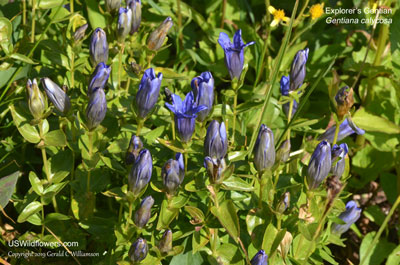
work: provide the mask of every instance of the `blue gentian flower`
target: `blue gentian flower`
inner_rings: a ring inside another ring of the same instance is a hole
[[[355,133],[359,135],[364,135],[365,131],[357,127],[354,123],[350,118],[346,118],[341,124],[339,130],[337,141],[339,141],[352,134]],[[325,133],[318,137],[319,140],[325,140],[331,143],[333,143],[336,127],[336,125],[335,125],[327,129]]]
[[[158,99],[162,78],[163,76],[161,72],[157,76],[153,68],[149,68],[144,72],[143,76],[139,85],[139,89],[136,96],[135,102],[136,102],[135,106],[136,114],[142,119],[144,119],[154,107]]]
[[[132,35],[136,32],[138,31],[141,21],[141,13],[142,15],[141,8],[141,0],[130,0],[127,2],[127,6],[132,10],[132,18],[131,29],[130,34]]]
[[[91,58],[93,65],[97,65],[101,62],[102,62],[106,63],[108,59],[108,44],[106,34],[103,29],[99,28],[96,28],[92,35],[89,48]]]
[[[139,154],[130,172],[128,180],[130,189],[136,197],[149,182],[151,178],[152,172],[152,159],[150,151],[146,149],[142,149]]]
[[[167,253],[172,250],[172,231],[168,229],[164,232],[162,237],[158,245],[158,247],[161,253]]]
[[[70,100],[67,94],[55,83],[50,79],[46,77],[41,79],[42,84],[49,100],[52,102],[56,109],[65,115],[70,110],[71,106]]]
[[[73,38],[74,36],[74,40],[76,44],[77,43],[82,40],[85,36],[86,31],[88,27],[88,24],[87,23],[83,25],[78,28],[75,32]]]
[[[229,36],[225,32],[221,32],[219,36],[218,42],[223,49],[225,54],[225,63],[230,75],[232,80],[236,77],[239,81],[243,68],[244,64],[244,48],[255,43],[254,41],[244,44],[241,35],[241,28],[235,34],[233,38],[233,44],[230,40]]]
[[[156,30],[151,33],[148,39],[148,48],[153,51],[156,51],[160,49],[163,44],[168,33],[173,24],[171,17],[167,17],[163,22]]]
[[[301,87],[304,81],[306,74],[306,66],[305,66],[308,59],[309,49],[307,48],[303,50],[299,50],[296,54],[291,66],[290,75],[290,90],[292,91],[296,90]]]
[[[206,169],[209,176],[210,182],[213,184],[220,184],[223,180],[223,174],[226,168],[226,163],[224,159],[219,159],[215,157],[212,158],[207,156],[204,160],[204,166]]]
[[[331,146],[327,141],[323,141],[318,144],[313,153],[309,162],[308,168],[307,181],[310,190],[317,188],[321,183],[328,175],[331,169]]]
[[[213,120],[208,127],[206,137],[204,143],[204,152],[206,156],[215,157],[219,159],[221,159],[226,155],[227,151],[228,141],[226,132],[226,128],[224,122],[219,123],[218,121],[214,120]]]
[[[252,264],[250,265],[268,265],[267,258],[268,260],[268,257],[264,250],[261,250],[256,253],[256,254],[252,259],[250,263]]]
[[[86,110],[87,125],[89,130],[93,130],[94,129],[104,120],[107,110],[107,105],[105,93],[103,89],[97,89],[91,94],[89,99],[89,103]]]
[[[254,164],[257,171],[261,172],[267,169],[269,169],[274,165],[275,161],[275,155],[276,157],[274,142],[274,136],[272,130],[265,125],[263,123],[260,128],[254,149]]]
[[[183,181],[185,173],[185,167],[183,159],[183,155],[181,153],[177,153],[175,159],[169,159],[164,165],[162,169],[162,173],[163,183],[165,190],[169,195],[174,195],[176,192],[179,186]]]
[[[339,218],[345,222],[345,224],[338,224],[334,223],[332,226],[332,230],[334,233],[341,234],[346,232],[350,227],[350,226],[358,220],[361,214],[361,209],[357,207],[357,205],[355,201],[349,201],[346,205],[346,210],[339,215]]]
[[[118,23],[117,27],[118,27],[118,39],[121,43],[129,33],[131,29],[132,19],[132,10],[129,8],[125,8],[121,7],[119,10],[119,14]]]
[[[195,120],[197,116],[196,114],[201,111],[207,109],[207,107],[203,105],[197,106],[194,100],[194,96],[192,91],[186,95],[185,101],[180,100],[182,99],[177,95],[172,93],[172,98],[173,104],[165,103],[168,108],[174,113],[175,120],[175,124],[177,129],[178,134],[182,142],[186,143],[190,141],[193,133],[195,129]]]
[[[151,216],[151,207],[153,206],[154,202],[154,200],[152,196],[146,196],[142,201],[140,205],[140,208],[135,212],[134,219],[134,223],[135,223],[137,227],[142,228],[146,225],[149,220]]]
[[[100,88],[104,89],[106,85],[109,78],[109,76],[111,72],[111,66],[107,66],[104,62],[100,62],[96,67],[92,75],[92,76],[88,89],[88,95],[90,96],[95,90]]]
[[[107,11],[110,13],[116,13],[119,9],[121,4],[121,0],[106,0],[105,2]]]
[[[195,100],[197,105],[203,105],[207,107],[207,109],[199,112],[197,119],[198,121],[202,122],[206,119],[210,112],[211,112],[214,100],[214,80],[210,72],[203,72],[200,76],[193,78],[191,84],[192,90],[194,94]]]
[[[129,250],[128,255],[131,260],[134,264],[138,263],[146,258],[146,257],[148,253],[148,245],[146,240],[141,238],[139,238],[132,244]]]
[[[348,152],[348,147],[346,143],[341,143],[343,144],[337,145],[335,144],[332,148],[332,162],[331,173],[336,176],[340,178],[343,174],[345,169],[345,157]]]
[[[284,96],[289,96],[290,86],[290,77],[289,75],[287,76],[282,76],[282,77],[280,81],[280,86],[281,94]],[[288,103],[283,104],[283,109],[285,113],[285,114],[288,118],[290,107],[290,102],[286,102]],[[296,100],[295,100],[294,99],[292,110],[291,117],[291,119],[297,110],[298,106],[298,104]]]

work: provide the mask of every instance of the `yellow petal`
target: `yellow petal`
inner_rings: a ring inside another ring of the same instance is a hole
[[[268,9],[268,10],[272,15],[276,10],[273,6],[269,6]]]
[[[271,24],[271,27],[275,27],[279,22],[279,20],[275,20],[275,19],[271,22],[270,26]]]

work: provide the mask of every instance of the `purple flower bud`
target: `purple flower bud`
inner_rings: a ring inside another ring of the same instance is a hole
[[[52,102],[56,109],[62,113],[63,115],[67,114],[71,107],[70,99],[69,98],[67,94],[55,83],[51,80],[46,77],[41,79],[42,84],[49,100]]]
[[[345,224],[336,224],[336,223],[332,225],[332,230],[334,233],[341,234],[346,232],[350,227],[350,226],[358,220],[361,214],[361,209],[357,207],[357,205],[355,201],[349,201],[346,205],[346,210],[339,215],[339,218],[345,222]]]
[[[132,262],[135,263],[139,262],[145,259],[148,253],[148,247],[147,243],[145,239],[140,238],[136,240],[131,246],[128,254]]]
[[[141,22],[141,13],[142,15],[141,8],[141,0],[129,0],[127,5],[132,11],[132,20],[130,34],[132,35],[136,32],[137,32]]]
[[[172,98],[173,104],[165,103],[166,106],[173,112],[175,117],[174,119],[178,134],[182,142],[186,143],[190,141],[193,133],[195,129],[195,120],[197,116],[196,114],[201,111],[207,109],[207,107],[203,105],[197,106],[194,100],[194,96],[192,91],[186,95],[185,101],[180,100],[182,99],[177,95],[172,93]]]
[[[308,167],[307,181],[309,186],[310,190],[317,188],[321,183],[328,175],[330,171],[331,167],[331,149],[330,144],[326,141],[321,141],[315,149],[311,157]]]
[[[278,150],[276,156],[277,159],[282,162],[286,162],[289,158],[290,157],[291,145],[290,140],[285,140],[281,145]]]
[[[135,102],[135,106],[136,114],[143,120],[152,110],[157,102],[159,95],[160,88],[163,75],[160,71],[157,77],[153,68],[149,68],[144,72],[143,76],[139,85],[139,89],[136,96]]]
[[[149,150],[145,149],[144,149],[140,151],[139,155],[134,164],[129,175],[129,180],[128,178],[129,186],[130,190],[134,193],[135,196],[137,196],[149,182],[151,178],[152,172],[152,158]]]
[[[263,170],[269,169],[274,165],[275,161],[275,155],[276,157],[274,142],[274,136],[272,130],[267,127],[266,125],[262,124],[260,128],[254,149],[254,164],[256,169],[260,172],[265,171]]]
[[[162,169],[162,175],[164,187],[166,192],[170,195],[174,195],[176,192],[179,186],[182,182],[184,178],[185,172],[184,165],[183,156],[180,152],[176,154],[176,159],[171,159],[167,161],[164,165]]]
[[[334,175],[338,176],[339,178],[343,175],[345,168],[345,157],[348,152],[348,147],[346,143],[341,143],[343,144],[337,145],[335,144],[332,148],[332,162],[331,173]]]
[[[146,196],[142,201],[139,209],[135,212],[134,219],[134,223],[135,223],[137,227],[142,228],[146,225],[149,220],[151,216],[151,207],[152,207],[154,203],[154,198],[153,200],[152,196]]]
[[[267,253],[266,255],[264,251],[265,250],[261,250],[256,253],[256,254],[252,259],[250,263],[252,264],[250,265],[268,265],[267,259],[268,259]]]
[[[172,231],[170,230],[166,230],[163,235],[158,245],[158,247],[161,253],[167,253],[172,250]]]
[[[92,75],[92,76],[88,89],[88,93],[89,97],[95,90],[99,89],[104,89],[106,85],[109,78],[109,76],[111,72],[111,66],[107,66],[104,62],[100,62],[96,67]]]
[[[125,37],[127,36],[131,29],[132,17],[132,10],[129,8],[125,8],[121,7],[119,10],[118,27],[118,41],[120,42],[124,41]]]
[[[45,97],[41,91],[39,89],[36,79],[33,79],[33,83],[30,79],[28,79],[27,84],[28,96],[29,94],[28,103],[29,109],[32,115],[35,119],[41,119],[43,116],[47,108],[47,101]]]
[[[339,141],[352,134],[355,133],[359,135],[364,135],[365,131],[357,127],[352,120],[349,117],[343,121],[340,126],[337,141]],[[333,143],[336,127],[336,125],[335,125],[327,129],[325,133],[318,137],[318,140],[325,140],[331,143]]]
[[[74,37],[74,39],[75,43],[76,43],[82,40],[85,36],[86,31],[88,27],[88,24],[87,23],[83,25],[76,30],[73,37]]]
[[[225,125],[224,122],[219,123],[218,121],[214,120],[213,120],[208,127],[206,137],[204,143],[204,151],[205,155],[211,157],[215,157],[219,159],[221,159],[226,155],[227,151],[228,142]]]
[[[102,62],[106,63],[108,59],[108,44],[106,34],[101,28],[96,28],[92,35],[90,44],[89,48],[90,52],[90,54],[93,65],[97,65],[101,62]]]
[[[303,50],[299,50],[296,54],[291,66],[290,75],[290,90],[292,91],[296,90],[301,87],[304,81],[306,74],[306,65],[305,67],[308,58],[309,50],[308,48],[307,48]]]
[[[143,144],[139,136],[137,136],[133,134],[130,141],[128,149],[126,153],[125,161],[127,165],[132,164],[134,163],[137,158],[139,154],[139,153],[143,147]]]
[[[96,89],[90,96],[89,103],[86,110],[87,126],[90,131],[94,129],[104,120],[107,110],[107,106],[106,97],[103,89]]]
[[[244,63],[244,48],[255,43],[254,41],[244,44],[241,35],[242,33],[240,28],[235,34],[233,38],[233,44],[230,40],[229,36],[225,32],[221,32],[219,36],[218,42],[223,49],[225,54],[225,63],[230,75],[232,80],[235,78],[239,79],[243,69]]]
[[[164,42],[167,34],[173,24],[171,17],[167,17],[163,22],[156,30],[151,33],[148,39],[148,48],[151,50],[156,51],[160,49]]]
[[[209,177],[211,183],[216,184],[220,184],[223,180],[222,175],[226,168],[226,164],[224,159],[212,158],[207,156],[204,160],[204,166],[207,170]]]
[[[197,119],[198,121],[202,122],[206,119],[210,112],[211,112],[214,100],[214,80],[210,72],[203,72],[201,75],[192,79],[191,85],[195,100],[197,105],[203,105],[207,107],[207,109],[199,112]]]

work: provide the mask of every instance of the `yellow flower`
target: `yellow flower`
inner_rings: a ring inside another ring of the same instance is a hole
[[[311,7],[309,12],[310,12],[312,20],[316,19],[320,17],[324,14],[324,8],[323,10],[324,4],[324,3],[320,4],[316,4],[312,6]]]
[[[273,6],[269,6],[268,9],[268,10],[274,17],[273,21],[271,22],[271,26],[274,27],[280,23],[282,21],[286,22],[289,21],[289,17],[286,17],[285,14],[284,10],[280,9],[276,10]]]

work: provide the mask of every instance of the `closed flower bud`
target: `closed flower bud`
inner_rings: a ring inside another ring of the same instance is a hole
[[[262,124],[260,128],[254,149],[254,164],[256,169],[260,172],[265,171],[263,170],[270,169],[274,165],[275,161],[275,155],[274,136],[272,131],[266,125]]]
[[[176,192],[179,186],[182,182],[184,178],[185,172],[184,165],[183,156],[180,152],[176,154],[176,159],[171,159],[167,161],[164,165],[162,169],[162,175],[164,187],[166,192],[170,195],[174,195]]]
[[[81,41],[85,36],[86,31],[88,27],[88,24],[87,23],[83,25],[78,28],[75,32],[73,38],[74,36],[74,40],[76,44],[77,43]]]
[[[128,253],[129,257],[133,263],[139,262],[145,259],[148,253],[148,247],[147,243],[145,239],[140,238],[136,240],[131,246]]]
[[[106,34],[101,28],[96,28],[92,35],[90,44],[89,48],[90,52],[90,54],[93,65],[97,65],[101,62],[102,62],[106,63],[108,59],[108,44]]]
[[[364,135],[365,131],[357,127],[352,120],[348,116],[341,124],[339,128],[339,132],[338,134],[337,141],[339,141],[350,135],[355,133],[359,135]],[[329,142],[329,143],[333,143],[336,127],[336,125],[335,125],[326,130],[326,132],[319,137],[317,138],[320,140],[325,140]]]
[[[149,68],[144,72],[143,76],[139,85],[139,89],[136,96],[135,102],[135,106],[136,114],[143,120],[153,109],[158,100],[161,83],[163,75],[160,71],[157,77],[153,68]]]
[[[175,125],[177,129],[177,132],[182,142],[186,143],[190,141],[193,133],[195,129],[195,120],[197,116],[197,113],[203,110],[207,109],[207,107],[203,105],[197,106],[194,100],[194,96],[192,91],[186,95],[186,99],[182,102],[181,98],[177,94],[172,94],[172,100],[173,104],[165,103],[165,104],[174,114]]]
[[[107,66],[104,62],[100,62],[96,67],[93,74],[92,75],[90,83],[88,89],[88,93],[89,97],[95,90],[99,89],[104,89],[106,85],[109,78],[109,76],[111,72],[111,66]]]
[[[343,175],[345,168],[345,157],[348,152],[348,147],[346,143],[341,143],[343,144],[337,145],[335,144],[332,148],[332,162],[331,173],[336,176],[340,177]]]
[[[141,8],[141,0],[129,0],[127,5],[132,11],[132,15],[131,28],[130,33],[131,35],[138,31],[141,21],[141,13],[142,15]]]
[[[151,216],[151,207],[152,207],[154,203],[154,198],[153,200],[152,196],[146,196],[142,201],[139,209],[135,212],[134,221],[137,227],[142,228],[146,225],[149,220]]]
[[[224,51],[225,57],[225,63],[230,75],[232,80],[236,77],[239,81],[243,68],[244,64],[244,48],[255,43],[254,41],[245,44],[242,39],[242,33],[240,28],[234,35],[233,40],[233,44],[230,40],[229,36],[225,33],[221,32],[218,39],[218,42]]]
[[[268,265],[267,258],[268,260],[268,257],[264,250],[261,250],[256,253],[256,254],[252,259],[250,263],[252,264],[250,265]]]
[[[296,90],[301,87],[304,81],[306,74],[306,63],[308,58],[309,50],[308,48],[307,48],[303,50],[299,50],[296,54],[291,66],[290,75],[290,90],[292,91]]]
[[[139,153],[143,147],[143,144],[139,136],[133,135],[132,135],[127,152],[126,153],[125,161],[127,165],[132,164],[134,163],[139,154]]]
[[[224,159],[212,158],[207,156],[204,160],[204,166],[207,170],[208,176],[209,174],[210,182],[213,184],[218,184],[222,183],[223,179],[222,177],[224,172],[226,168],[226,164]]]
[[[215,157],[221,159],[226,155],[228,142],[227,137],[226,130],[224,122],[219,123],[218,121],[214,120],[213,120],[208,127],[206,137],[204,143],[204,151],[205,155],[211,157]]]
[[[354,94],[353,89],[347,86],[340,88],[335,97],[335,100],[337,104],[337,114],[340,120],[344,117],[344,115],[348,113],[354,103],[353,92]]]
[[[68,96],[58,85],[48,78],[46,77],[47,78],[42,78],[41,81],[48,98],[52,102],[56,109],[65,115],[70,110],[71,106],[70,100]]]
[[[285,192],[282,196],[279,203],[277,207],[277,210],[281,213],[283,213],[287,210],[290,205],[290,192]]]
[[[357,207],[357,205],[355,201],[349,201],[346,205],[346,210],[339,215],[340,219],[346,223],[344,224],[336,224],[336,223],[332,225],[332,232],[334,233],[341,234],[346,232],[350,227],[350,226],[358,220],[361,214],[361,209]]]
[[[286,162],[289,158],[290,157],[291,145],[290,140],[285,140],[281,145],[278,150],[276,155],[277,159],[278,160],[282,162]]]
[[[280,241],[279,249],[280,251],[282,256],[285,257],[288,253],[290,249],[291,243],[292,245],[293,238],[292,234],[290,232],[286,231],[285,235],[281,242]]]
[[[121,0],[107,0],[105,1],[106,5],[106,8],[108,12],[113,14],[117,13],[121,5]]]
[[[317,188],[321,183],[328,175],[330,171],[331,167],[331,149],[330,144],[326,141],[321,141],[315,149],[311,157],[308,167],[307,181],[310,190]]]
[[[280,86],[281,94],[284,96],[289,96],[290,88],[290,77],[289,75],[287,76],[282,76],[282,77],[280,81]],[[287,117],[289,116],[290,108],[290,102],[288,102],[283,104],[283,109]],[[297,110],[298,106],[298,102],[295,100],[293,100],[293,104],[291,114],[291,118],[292,118]]]
[[[160,49],[164,42],[167,34],[173,24],[171,17],[167,17],[163,22],[156,30],[151,33],[148,39],[148,48],[151,50],[156,51]]]
[[[104,120],[107,110],[107,105],[105,93],[103,89],[96,89],[90,96],[89,103],[86,110],[87,126],[90,131],[94,129]]]
[[[142,67],[138,64],[135,62],[131,62],[131,65],[130,63],[132,71],[137,75],[139,75],[141,73],[142,69]]]
[[[27,84],[27,88],[29,97],[28,102],[29,109],[32,115],[35,119],[41,119],[43,116],[47,108],[47,101],[45,97],[41,91],[39,89],[36,79],[33,79],[33,83],[32,81],[28,79]]]
[[[191,85],[195,100],[198,105],[203,105],[207,107],[207,109],[199,112],[197,119],[198,121],[202,122],[206,119],[210,112],[211,112],[214,100],[214,80],[210,72],[203,72],[201,75],[192,79]]]
[[[118,41],[120,42],[124,41],[125,38],[129,33],[131,29],[132,17],[132,10],[129,8],[122,8],[122,6],[119,10],[118,27]]]
[[[144,149],[140,151],[139,155],[134,164],[129,175],[129,179],[128,179],[130,190],[135,194],[133,195],[137,196],[149,182],[152,174],[152,158],[149,150],[145,149]]]
[[[160,241],[159,242],[158,247],[161,253],[167,253],[172,250],[172,231],[168,229],[168,230],[165,231]]]

